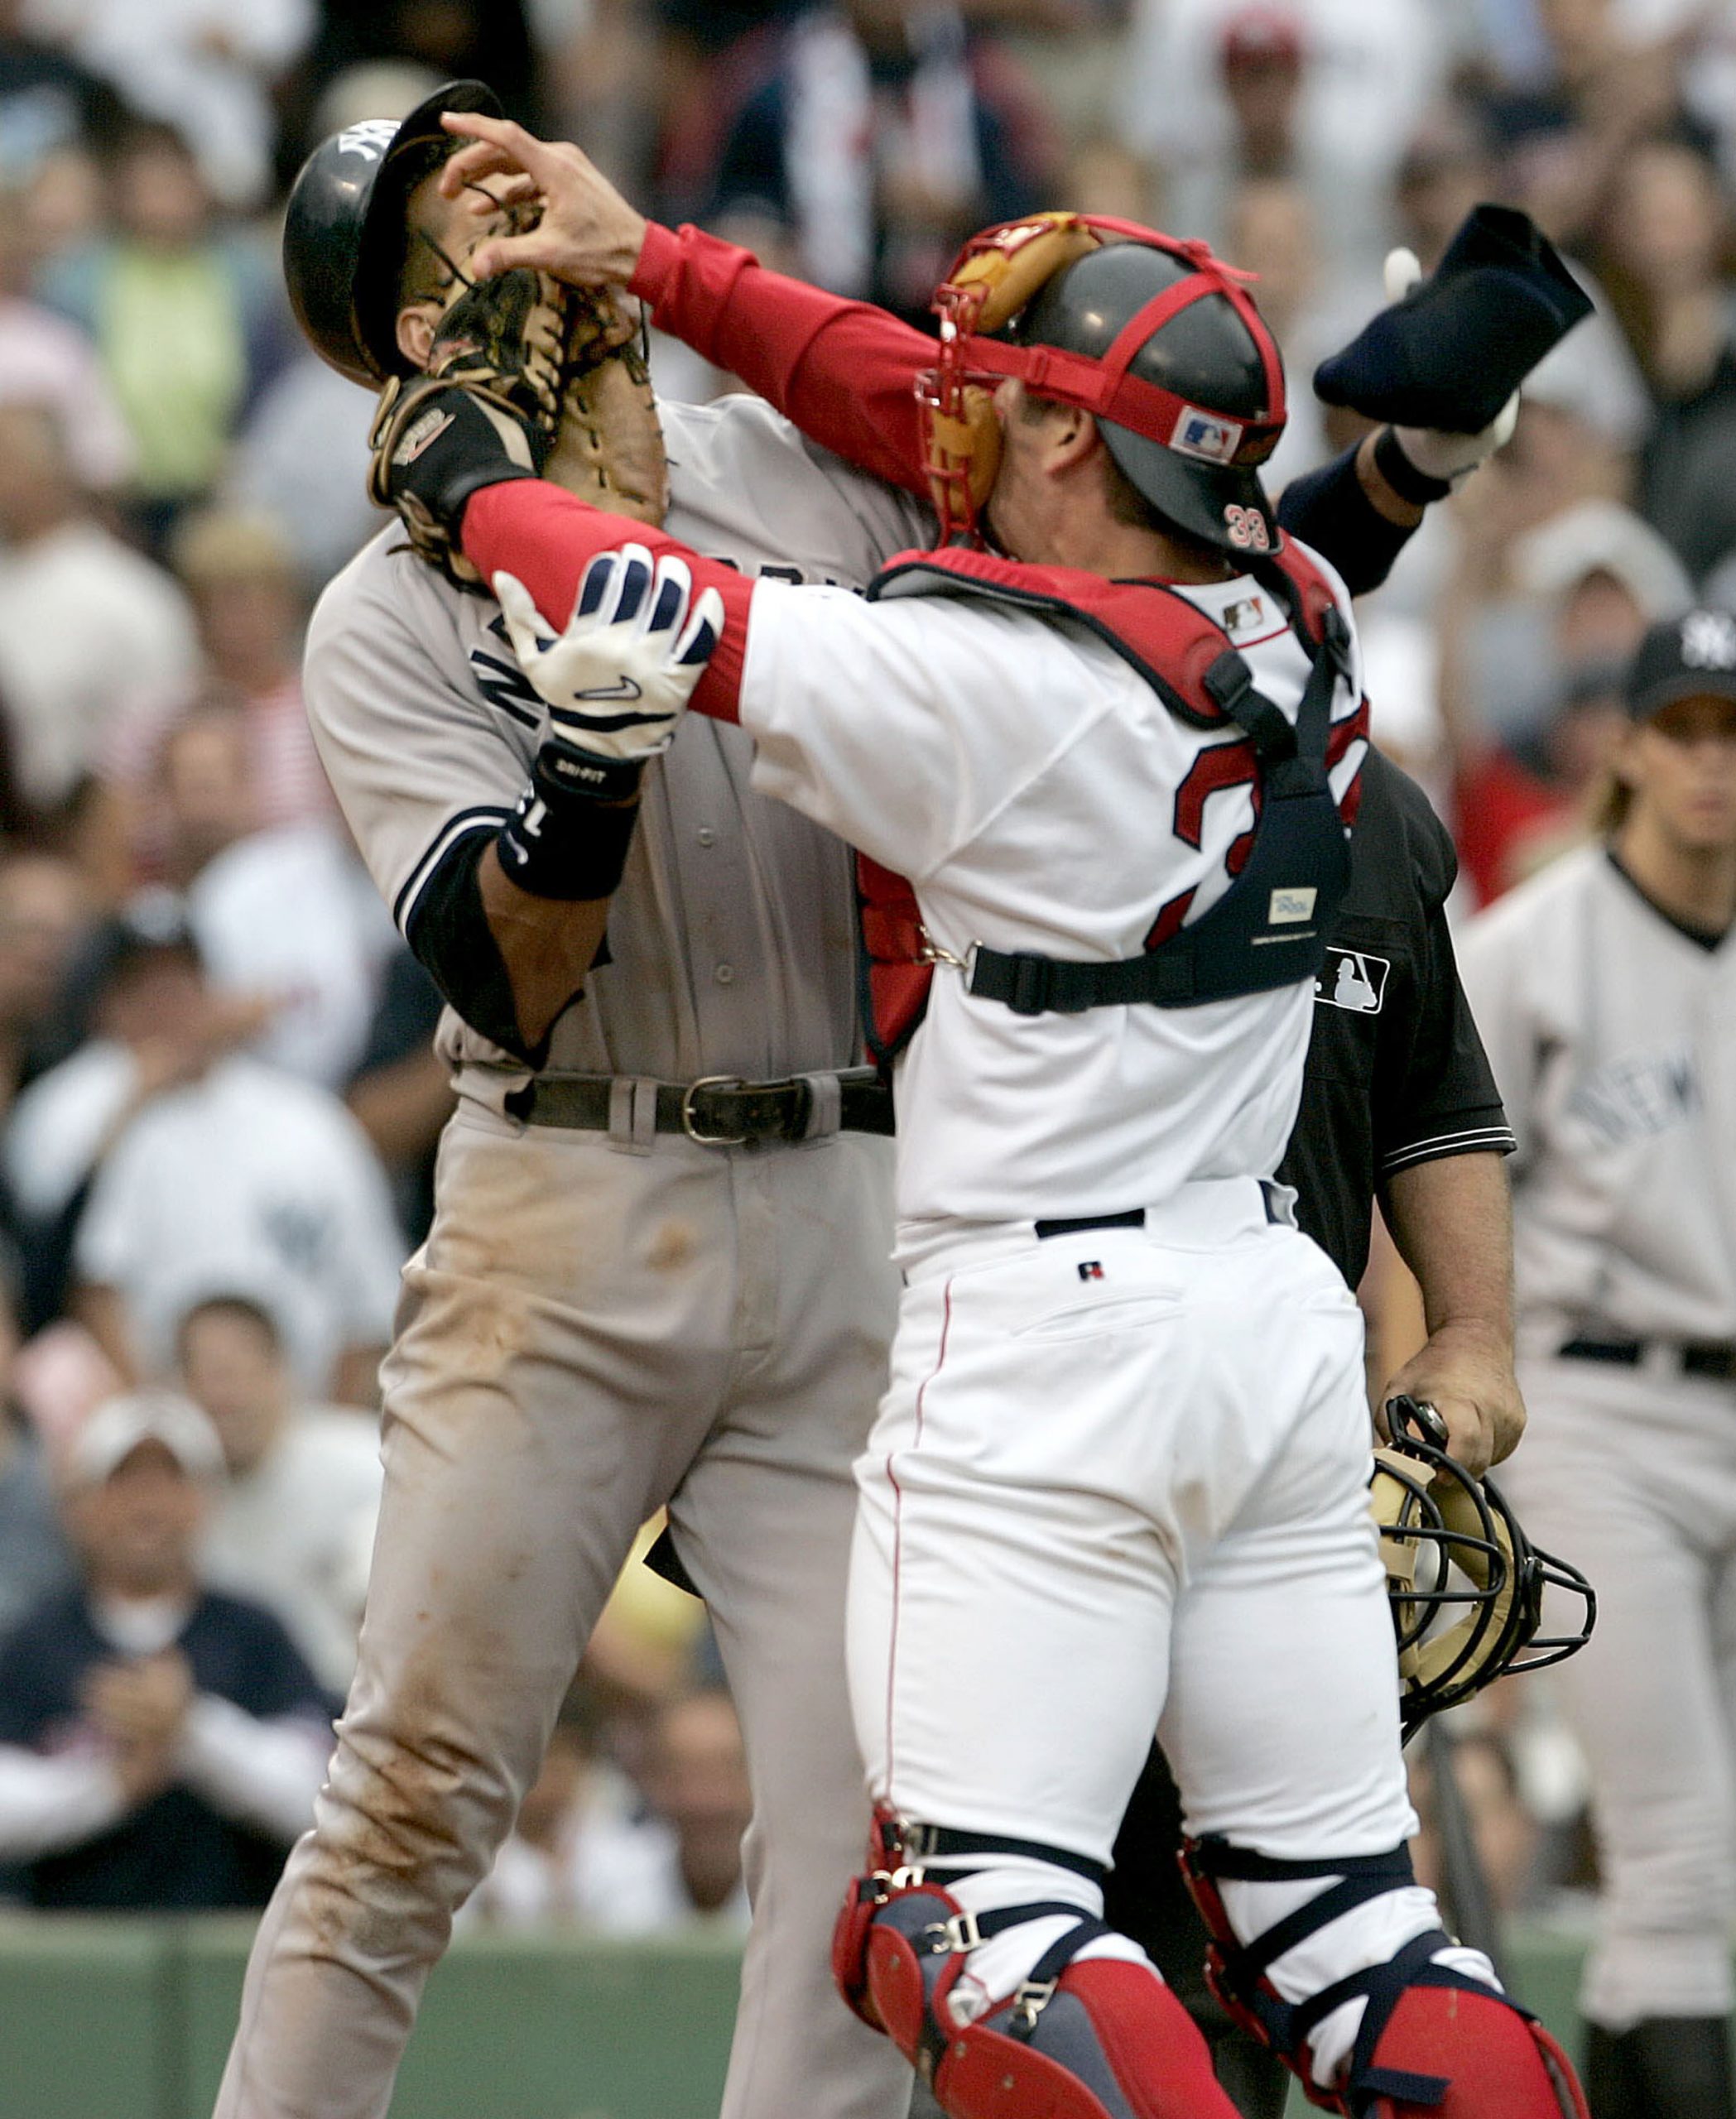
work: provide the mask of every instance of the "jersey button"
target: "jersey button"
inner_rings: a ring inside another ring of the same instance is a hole
[[[713,828],[707,826],[700,828],[696,835],[699,844],[703,848],[710,848],[715,843],[717,834]]]
[[[726,986],[733,983],[735,974],[733,966],[726,963],[719,964],[715,968],[714,975],[715,983],[722,986]]]

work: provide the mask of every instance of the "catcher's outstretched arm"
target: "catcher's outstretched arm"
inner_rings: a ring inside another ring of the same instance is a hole
[[[846,299],[763,267],[752,253],[689,225],[675,231],[651,223],[629,287],[649,304],[656,323],[762,395],[810,436],[861,469],[926,497],[922,440],[913,382],[937,357],[935,340],[873,305]]]

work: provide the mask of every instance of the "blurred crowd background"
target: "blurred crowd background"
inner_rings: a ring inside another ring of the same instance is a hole
[[[1307,377],[1379,305],[1383,254],[1402,241],[1429,267],[1475,201],[1522,205],[1570,255],[1598,310],[1536,373],[1511,443],[1429,521],[1363,617],[1378,735],[1426,784],[1457,836],[1469,911],[1585,834],[1623,661],[1647,622],[1700,598],[1736,602],[1736,7],[1722,0],[0,0],[0,1896],[49,1905],[257,1903],[306,1810],[352,1655],[378,1482],[371,1414],[401,1261],[426,1226],[432,1152],[450,1097],[430,1045],[435,997],[396,937],[336,819],[301,710],[300,637],[320,585],[378,526],[361,491],[369,396],[320,364],[295,334],[275,262],[283,191],[307,149],[348,122],[402,113],[445,78],[480,75],[534,128],[578,141],[650,212],[717,228],[787,269],[925,321],[927,295],[964,233],[1041,204],[1123,213],[1213,243],[1245,268],[1286,351],[1294,395],[1273,488],[1354,439],[1357,422],[1315,402]],[[516,1837],[469,1918],[582,1920],[623,1930],[743,1916],[737,1847],[748,1804],[738,1737],[696,1607],[637,1567],[623,1581]],[[1460,1727],[1458,1756],[1503,1905],[1552,1908],[1587,1881],[1583,1775],[1539,1686]],[[733,387],[676,346],[655,348],[659,387],[685,397]]]

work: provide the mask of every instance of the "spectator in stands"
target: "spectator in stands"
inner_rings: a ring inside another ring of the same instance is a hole
[[[88,953],[94,959],[92,1035],[31,1084],[17,1101],[5,1135],[5,1180],[23,1232],[31,1315],[39,1324],[59,1314],[65,1303],[71,1246],[97,1171],[136,1117],[167,1090],[199,1079],[216,1058],[249,1042],[261,1027],[261,1011],[254,1002],[201,999],[196,949],[171,907],[147,906],[94,936]]]
[[[630,1779],[599,1752],[592,1701],[581,1680],[562,1708],[537,1778],[522,1804],[514,1830],[460,1918],[508,1928],[568,1921],[609,1933],[645,1933],[666,1924],[668,1850],[664,1831],[647,1817],[643,1799]]]
[[[72,1555],[61,1529],[42,1451],[36,1436],[16,1407],[11,1392],[11,1370],[17,1348],[17,1332],[9,1303],[0,1300],[0,1644],[27,1613],[51,1595],[70,1588],[74,1578]]]
[[[847,5],[810,7],[783,34],[771,75],[743,108],[722,150],[710,218],[757,242],[769,235],[791,270],[842,293],[863,296],[926,325],[931,293],[965,235],[985,223],[1012,218],[1042,205],[1051,174],[1048,147],[1033,128],[1033,113],[1019,108],[983,68],[957,7],[917,5],[916,0],[847,0]]]
[[[1642,457],[1637,506],[1671,544],[1697,583],[1736,546],[1736,352],[1725,268],[1732,228],[1714,166],[1698,148],[1678,141],[1652,140],[1637,147],[1622,163],[1603,243],[1594,259],[1652,394],[1656,416]]]
[[[72,13],[72,50],[84,65],[118,87],[134,108],[174,127],[181,137],[196,144],[202,180],[226,206],[248,208],[262,203],[270,172],[274,123],[271,93],[310,40],[318,10],[311,0],[82,0]]]
[[[26,184],[48,156],[71,145],[91,151],[117,133],[125,108],[112,87],[78,63],[66,50],[41,40],[26,21],[26,0],[0,0],[0,187],[9,189]]]
[[[262,390],[238,438],[227,485],[238,502],[249,507],[268,507],[277,514],[289,538],[304,593],[314,594],[382,526],[383,518],[368,497],[363,473],[375,402],[373,396],[305,349],[296,353]]]
[[[301,699],[301,663],[306,613],[293,551],[281,523],[267,511],[224,507],[201,511],[181,521],[171,545],[169,558],[191,598],[205,663],[202,695],[209,703],[233,706],[246,726],[257,823],[268,827],[329,817],[332,809],[329,787],[308,728]]]
[[[0,855],[0,1122],[12,1108],[17,1095],[60,1055],[55,1004],[76,947],[89,924],[90,908],[79,877],[69,862],[52,853],[21,851]]]
[[[94,340],[137,449],[135,512],[139,530],[161,551],[179,511],[208,492],[222,468],[228,439],[248,401],[287,356],[288,336],[275,264],[262,246],[222,233],[198,161],[181,134],[165,122],[138,121],[115,148],[110,188],[117,230],[56,260],[42,277],[43,296],[79,323]]]
[[[647,1795],[665,1831],[664,1910],[660,1924],[677,1925],[698,1919],[745,1932],[749,1914],[742,1867],[742,1839],[751,1815],[752,1803],[738,1720],[727,1692],[719,1689],[695,1692],[667,1704],[658,1722],[647,1780]]]
[[[344,1098],[387,1169],[400,1223],[412,1246],[422,1242],[432,1220],[434,1166],[439,1139],[455,1103],[450,1066],[435,1049],[435,1035],[444,1003],[430,978],[407,948],[400,945],[387,959],[382,970],[379,995],[363,1054]]]
[[[403,1246],[381,1169],[356,1123],[330,1093],[273,1069],[234,1049],[259,1028],[258,1008],[213,995],[187,930],[123,926],[103,988],[98,1021],[109,1033],[43,1079],[8,1141],[10,1166],[22,1204],[75,1227],[73,1250],[79,1314],[125,1377],[162,1376],[172,1357],[175,1324],[195,1301],[238,1285],[264,1291],[301,1390],[343,1403],[374,1403],[374,1368],[389,1331]]]
[[[170,577],[111,535],[93,516],[77,476],[60,420],[49,404],[0,403],[0,692],[23,797],[40,811],[65,810],[83,776],[99,769],[110,733],[131,699],[185,688],[198,663],[194,628],[185,598]]]
[[[29,1902],[55,1908],[190,1909],[263,1905],[290,1842],[306,1823],[329,1749],[329,1704],[278,1623],[262,1609],[206,1589],[195,1566],[198,1537],[223,1461],[216,1435],[196,1409],[164,1393],[113,1399],[94,1412],[74,1443],[65,1483],[64,1516],[82,1566],[79,1586],[37,1607],[0,1650],[0,1860],[23,1866]]]
[[[22,402],[52,406],[78,482],[90,493],[109,493],[126,484],[135,462],[132,440],[89,337],[75,325],[30,297],[29,285],[33,258],[22,192],[7,187],[4,147],[0,145],[0,404]],[[8,106],[4,89],[3,47],[0,47],[0,144],[7,141]]]
[[[375,1424],[351,1411],[310,1403],[298,1393],[275,1321],[263,1305],[243,1294],[210,1296],[188,1312],[177,1331],[177,1357],[186,1395],[209,1417],[221,1443],[228,1478],[208,1521],[203,1550],[204,1570],[213,1584],[262,1604],[276,1616],[324,1687],[341,1697],[349,1688],[382,1484]]]
[[[1256,7],[1245,0],[1136,0],[1122,85],[1121,128],[1130,146],[1154,160],[1185,204],[1187,186],[1214,187],[1243,172],[1238,156],[1256,156],[1250,174],[1289,147],[1288,172],[1305,181],[1325,235],[1334,243],[1347,270],[1377,271],[1386,237],[1392,172],[1440,83],[1443,52],[1430,0],[1282,0]],[[1291,114],[1289,67],[1301,68]]]

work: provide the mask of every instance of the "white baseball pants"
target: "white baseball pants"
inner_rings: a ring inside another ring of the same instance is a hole
[[[1736,1389],[1703,1378],[1532,1353],[1519,1363],[1529,1420],[1522,1449],[1497,1475],[1532,1536],[1585,1571],[1599,1596],[1597,1625],[1587,1647],[1565,1664],[1554,1680],[1589,1761],[1603,1881],[1597,1934],[1587,1958],[1580,1998],[1585,2016],[1617,2033],[1646,2018],[1722,2016],[1734,2006],[1729,1940],[1736,1901]]]
[[[909,1819],[1048,1844],[1104,1862],[1157,1727],[1181,1786],[1186,1826],[1284,1859],[1391,1850],[1415,1829],[1401,1756],[1392,1624],[1366,1496],[1371,1442],[1357,1306],[1322,1252],[1290,1227],[1269,1225],[1260,1186],[1238,1179],[1195,1184],[1137,1229],[1099,1229],[1039,1240],[1030,1226],[959,1242],[911,1268],[901,1309],[891,1384],[857,1473],[860,1499],[850,1585],[850,1690],[873,1792]],[[1340,1921],[1274,1970],[1293,1999],[1385,1956],[1438,1920],[1429,1893],[1406,1890]],[[1229,1886],[1230,1917],[1251,1934],[1321,1886]]]

